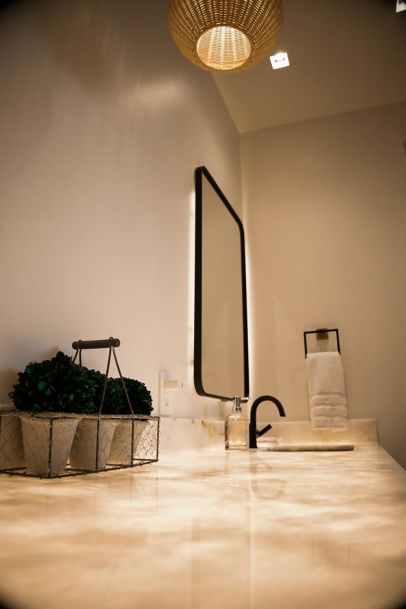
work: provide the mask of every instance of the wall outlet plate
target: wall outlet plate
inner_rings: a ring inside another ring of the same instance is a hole
[[[160,416],[170,416],[171,412],[171,407],[170,394],[165,388],[165,382],[169,380],[170,377],[169,372],[170,371],[162,370],[159,373],[159,410]]]
[[[173,396],[174,392],[177,391],[183,387],[183,383],[176,379],[171,379],[169,371],[163,370],[159,372],[159,408],[160,416],[173,416],[173,404],[172,406]]]

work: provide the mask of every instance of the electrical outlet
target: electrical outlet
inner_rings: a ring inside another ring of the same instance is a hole
[[[162,370],[159,374],[159,408],[160,416],[172,416],[173,407],[172,403],[173,397],[173,392],[179,390],[179,388],[184,387],[182,383],[175,379],[171,379],[168,371]]]
[[[165,388],[165,382],[169,380],[169,372],[164,370],[159,372],[159,410],[160,416],[170,416],[171,412],[171,406],[170,393]]]

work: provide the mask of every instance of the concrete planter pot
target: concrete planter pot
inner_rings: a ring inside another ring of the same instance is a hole
[[[67,465],[72,444],[80,418],[61,414],[47,414],[31,415],[27,413],[19,415],[21,423],[24,455],[27,472],[37,476],[53,477],[62,475]]]
[[[136,459],[148,426],[148,420],[139,419],[135,419],[129,416],[122,419],[115,430],[108,462],[113,465],[119,465],[128,466],[133,464],[133,460]]]
[[[25,465],[20,418],[17,413],[9,413],[7,414],[0,414],[0,470],[17,469],[23,468]]]
[[[101,471],[106,469],[108,459],[115,430],[119,423],[118,418],[109,418],[108,415],[102,416],[89,416],[82,419],[79,424],[73,441],[70,459],[70,465],[72,469],[86,471]]]

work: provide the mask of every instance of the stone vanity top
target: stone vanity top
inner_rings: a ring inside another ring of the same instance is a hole
[[[406,598],[406,473],[378,444],[357,445],[354,451],[286,453],[257,451],[227,452],[219,448],[197,451],[165,452],[158,463],[133,469],[52,480],[0,476],[0,598],[18,609],[274,609],[398,609]]]

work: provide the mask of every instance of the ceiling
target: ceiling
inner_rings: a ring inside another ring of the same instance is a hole
[[[213,77],[239,132],[243,133],[274,126],[334,114],[406,101],[406,11],[395,13],[396,0],[282,0],[284,13],[283,28],[273,52],[280,50],[288,51],[291,64],[288,68],[273,71],[268,59],[245,71],[230,74],[214,73]],[[17,0],[0,0],[0,13],[11,5],[15,4]]]
[[[273,70],[268,60],[246,71],[228,74],[213,74],[214,79],[240,133],[322,116],[406,101],[406,12],[395,13],[396,0],[283,0],[284,18],[283,29],[274,51],[288,50],[291,65],[286,69]]]

